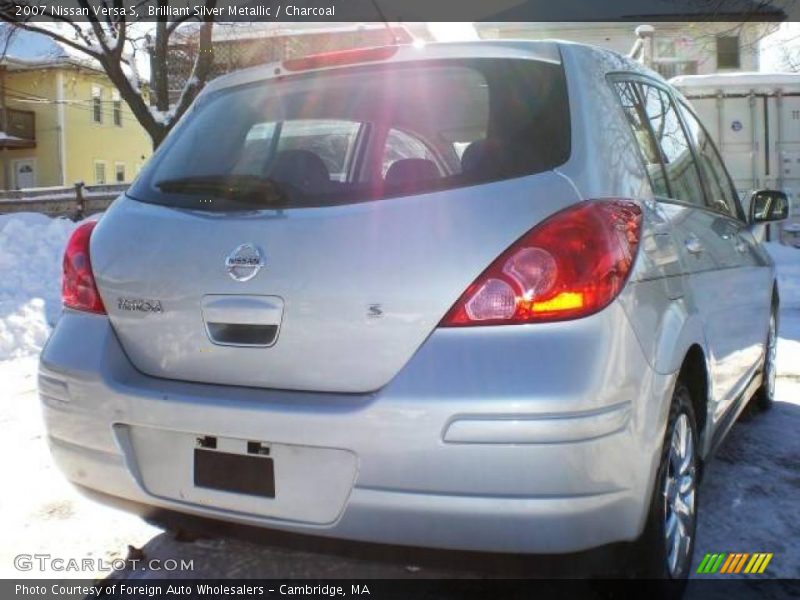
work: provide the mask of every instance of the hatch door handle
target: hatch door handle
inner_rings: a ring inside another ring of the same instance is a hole
[[[208,336],[211,342],[218,345],[269,347],[276,343],[283,315],[284,303],[281,297],[273,296],[230,295],[207,295],[202,300],[202,314]]]

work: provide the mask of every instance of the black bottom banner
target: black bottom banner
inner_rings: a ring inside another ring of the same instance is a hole
[[[65,599],[92,598],[146,600],[167,599],[171,600],[242,599],[274,598],[316,600],[331,598],[406,599],[469,599],[528,600],[550,598],[576,599],[685,598],[736,600],[754,598],[800,598],[800,580],[760,579],[720,579],[691,580],[686,586],[672,582],[648,580],[533,580],[392,579],[270,580],[247,579],[207,580],[167,579],[110,579],[97,582],[81,580],[0,580],[0,598],[7,600],[12,598]]]

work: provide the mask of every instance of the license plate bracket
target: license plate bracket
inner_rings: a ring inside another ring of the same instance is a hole
[[[249,454],[238,454],[203,448],[194,448],[194,486],[228,492],[252,495],[267,498],[275,498],[274,460],[268,456]]]

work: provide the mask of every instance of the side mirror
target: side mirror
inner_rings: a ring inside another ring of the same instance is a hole
[[[757,190],[751,195],[750,208],[750,224],[780,221],[788,218],[789,206],[788,196],[784,192],[773,190]]]

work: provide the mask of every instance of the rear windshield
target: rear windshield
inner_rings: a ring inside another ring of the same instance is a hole
[[[130,197],[146,202],[211,211],[251,208],[327,206],[436,191],[532,174],[552,169],[567,160],[570,146],[568,101],[562,65],[544,61],[483,59],[431,61],[346,69],[286,77],[226,89],[201,98],[148,164],[129,192]]]

